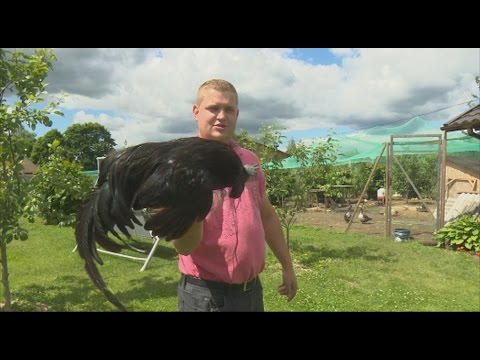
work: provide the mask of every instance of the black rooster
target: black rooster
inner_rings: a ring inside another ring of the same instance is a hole
[[[237,198],[241,195],[248,177],[256,173],[256,166],[243,165],[239,157],[230,145],[221,142],[194,137],[154,143],[146,143],[130,147],[107,156],[101,163],[96,188],[84,203],[78,213],[75,234],[80,256],[84,259],[86,271],[93,282],[103,293],[109,301],[122,311],[127,310],[105,284],[94,261],[104,264],[97,252],[97,243],[107,250],[117,252],[121,250],[121,246],[107,236],[109,232],[119,239],[124,241],[114,227],[130,239],[127,227],[134,228],[134,223],[141,225],[132,210],[147,209],[149,216],[144,225],[145,230],[150,230],[153,236],[158,236],[170,240],[181,237],[190,228],[193,223],[204,219],[212,207],[213,190],[231,187],[230,197]]]

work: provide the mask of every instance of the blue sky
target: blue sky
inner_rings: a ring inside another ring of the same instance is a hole
[[[287,49],[207,49],[78,49],[53,49],[58,59],[47,80],[49,93],[54,95],[63,90],[68,94],[61,108],[66,117],[53,117],[54,124],[51,128],[39,127],[35,132],[39,137],[52,128],[63,131],[73,123],[93,121],[101,123],[109,130],[118,145],[132,145],[147,141],[160,141],[196,134],[196,126],[191,111],[198,86],[208,78],[225,78],[235,85],[239,94],[240,114],[237,129],[244,128],[254,134],[261,124],[275,124],[285,128],[284,135],[289,139],[310,141],[331,131],[343,134],[354,132],[381,124],[396,124],[421,114],[433,113],[423,117],[436,127],[467,109],[466,102],[479,92],[474,79],[480,72],[480,49]]]
[[[314,65],[322,64],[325,65],[332,64],[336,64],[340,65],[340,60],[341,58],[333,54],[329,49],[323,48],[293,48],[292,58],[298,59]]]

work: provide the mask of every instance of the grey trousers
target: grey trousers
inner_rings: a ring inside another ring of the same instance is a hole
[[[178,308],[180,312],[264,312],[263,290],[259,277],[251,288],[246,291],[242,289],[231,289],[227,287],[223,289],[206,285],[204,286],[189,283],[183,275],[178,286]]]

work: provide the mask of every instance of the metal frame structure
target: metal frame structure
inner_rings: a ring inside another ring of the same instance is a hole
[[[369,177],[356,204],[345,231],[348,231],[354,218],[360,203],[371,181],[384,152],[386,151],[385,188],[385,237],[392,235],[392,216],[391,212],[392,196],[392,189],[391,189],[393,177],[392,173],[393,163],[395,162],[402,172],[418,196],[422,203],[433,216],[433,213],[429,210],[417,188],[399,161],[394,155],[394,144],[401,145],[402,143],[396,139],[403,138],[437,138],[435,140],[416,142],[409,142],[408,144],[424,145],[433,143],[439,145],[437,156],[438,160],[437,165],[437,185],[436,208],[437,213],[436,220],[436,230],[438,230],[443,226],[444,216],[444,199],[445,175],[443,170],[444,164],[445,141],[442,141],[442,135],[436,134],[427,134],[423,135],[390,135],[390,142],[384,144],[376,160]]]
[[[391,212],[392,196],[391,186],[393,178],[392,171],[392,165],[394,161],[405,176],[417,195],[419,199],[422,203],[433,216],[433,213],[429,210],[422,197],[419,191],[399,161],[394,155],[394,144],[400,145],[405,144],[395,140],[401,138],[436,138],[436,140],[425,141],[416,143],[410,142],[406,144],[414,144],[418,145],[427,144],[438,144],[437,159],[437,185],[436,208],[436,225],[435,229],[438,230],[442,227],[443,219],[443,210],[441,206],[441,196],[444,186],[442,182],[442,176],[443,172],[442,168],[443,164],[442,157],[442,134],[426,134],[424,135],[390,135],[390,143],[388,144],[386,174],[385,219],[385,236],[390,236],[391,232],[392,216]]]
[[[150,262],[161,239],[157,236],[154,237],[152,237],[153,241],[153,243],[152,247],[148,253],[139,249],[132,249],[134,250],[148,255],[142,257],[138,256],[132,256],[114,252],[108,251],[97,247],[97,251],[103,253],[110,255],[126,258],[133,260],[143,261],[143,265],[140,271],[142,272],[146,269]],[[74,253],[77,249],[78,245],[76,245],[72,251]]]

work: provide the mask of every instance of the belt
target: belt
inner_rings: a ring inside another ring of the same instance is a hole
[[[190,284],[209,288],[213,288],[225,291],[241,291],[246,292],[251,290],[255,285],[257,281],[258,276],[247,282],[240,284],[231,284],[220,282],[213,281],[209,280],[205,280],[187,275],[181,275],[185,280],[185,282]]]

